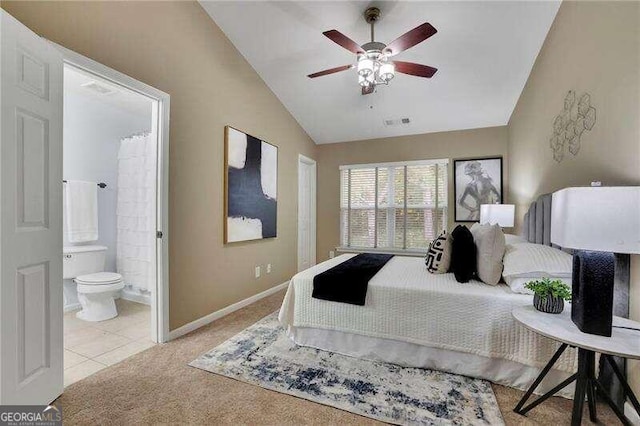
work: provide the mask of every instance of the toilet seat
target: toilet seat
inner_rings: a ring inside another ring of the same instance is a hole
[[[90,274],[82,275],[74,279],[77,285],[77,292],[87,294],[103,293],[121,290],[124,286],[121,274],[110,272],[99,272]]]
[[[120,290],[124,288],[124,283],[121,281],[109,284],[100,285],[88,284],[90,285],[78,283],[77,286],[77,290],[78,294],[93,294],[113,292]]]
[[[117,273],[109,272],[99,272],[95,273],[89,274],[79,276],[75,278],[75,282],[80,285],[89,286],[102,286],[107,285],[116,284],[122,281],[122,275]]]

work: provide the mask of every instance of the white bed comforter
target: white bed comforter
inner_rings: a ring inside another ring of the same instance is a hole
[[[427,272],[423,258],[395,256],[369,282],[365,306],[360,306],[314,299],[312,295],[314,276],[354,256],[354,254],[344,254],[299,273],[292,278],[279,314],[280,322],[286,327],[307,327],[334,330],[368,336],[399,340],[426,346],[509,360],[539,368],[546,364],[560,344],[528,330],[515,321],[511,313],[514,307],[531,304],[532,296],[513,293],[505,284],[490,286],[477,281],[459,284],[451,274],[431,274]],[[577,366],[575,351],[566,351],[553,368],[568,372],[574,372]]]

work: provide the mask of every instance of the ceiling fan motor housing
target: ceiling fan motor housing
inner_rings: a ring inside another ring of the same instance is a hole
[[[379,20],[381,16],[381,12],[379,8],[375,7],[370,7],[365,10],[365,11],[364,15],[366,22],[370,24]]]
[[[386,46],[384,43],[378,42],[369,42],[362,45],[362,49],[366,52],[369,53],[377,52],[381,53]]]

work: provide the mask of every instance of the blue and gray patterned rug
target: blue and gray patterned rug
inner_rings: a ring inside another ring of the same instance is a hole
[[[390,423],[400,424],[457,425],[504,425],[490,382],[457,375],[423,369],[402,367],[392,364],[365,360],[296,345],[285,334],[275,312],[190,363],[194,367],[259,386]]]

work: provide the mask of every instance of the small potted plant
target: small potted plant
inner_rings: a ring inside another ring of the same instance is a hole
[[[556,314],[558,314],[562,312],[564,308],[564,300],[571,301],[571,290],[565,283],[560,280],[552,280],[548,278],[544,278],[541,280],[529,281],[524,287],[534,292],[533,304],[536,309],[542,312]]]

